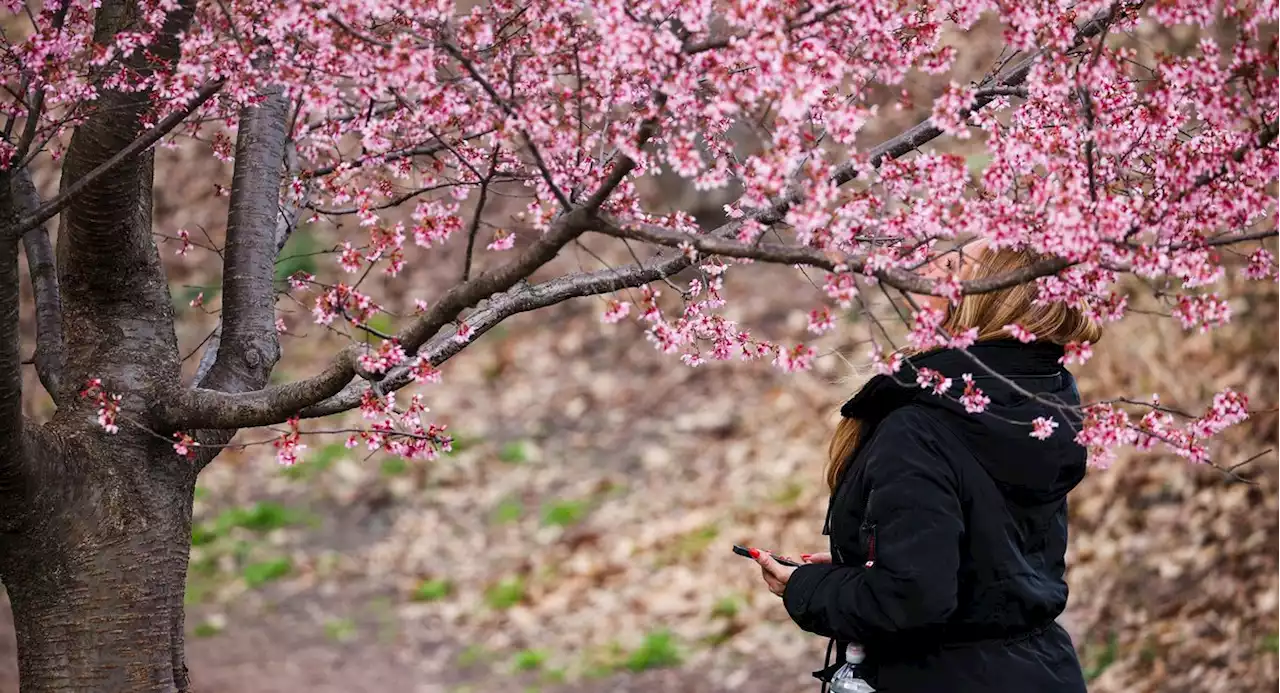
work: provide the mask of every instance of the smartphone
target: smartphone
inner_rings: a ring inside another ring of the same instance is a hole
[[[782,565],[792,567],[799,567],[801,564],[779,556],[775,554],[773,557],[775,561]],[[751,558],[751,554],[749,549],[738,545],[734,545],[733,548],[734,553],[744,557]]]

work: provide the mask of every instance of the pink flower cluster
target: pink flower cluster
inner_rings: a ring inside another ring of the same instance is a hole
[[[1084,426],[1076,437],[1077,442],[1089,448],[1091,455],[1090,461],[1094,466],[1107,467],[1114,458],[1116,448],[1126,445],[1149,451],[1159,443],[1175,454],[1197,463],[1208,463],[1212,458],[1205,441],[1229,427],[1243,422],[1249,417],[1247,397],[1228,388],[1215,395],[1211,406],[1204,414],[1180,426],[1171,412],[1161,407],[1158,397],[1153,397],[1148,411],[1134,424],[1128,412],[1110,403],[1099,403],[1085,408]]]
[[[308,447],[301,440],[301,432],[299,428],[299,418],[295,416],[287,421],[288,430],[273,441],[276,452],[276,458],[278,463],[283,466],[292,466],[298,463],[300,453]]]
[[[119,427],[117,423],[122,399],[122,395],[109,393],[105,389],[100,378],[92,378],[86,382],[85,386],[80,390],[79,395],[82,399],[91,399],[97,404],[97,423],[109,434],[118,433]]]
[[[366,392],[360,408],[362,417],[370,423],[368,429],[351,434],[346,441],[346,447],[353,448],[363,443],[369,451],[379,450],[408,459],[435,460],[439,455],[452,451],[452,438],[446,432],[446,426],[423,422],[422,416],[429,411],[420,395],[413,395],[407,407],[402,410],[397,408],[395,392],[380,397],[372,392]]]

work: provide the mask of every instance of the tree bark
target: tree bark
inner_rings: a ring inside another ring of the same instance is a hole
[[[51,426],[32,433],[32,457],[26,467],[37,492],[21,529],[0,536],[0,576],[10,595],[18,644],[21,693],[84,691],[184,692],[191,690],[184,660],[183,600],[190,543],[191,510],[196,478],[194,467],[175,456],[166,442],[124,432],[116,436]]]
[[[153,152],[140,153],[114,167],[111,174],[94,179],[88,186],[79,186],[81,180],[135,142],[143,130],[143,116],[150,107],[150,93],[106,91],[100,96],[91,115],[74,131],[62,169],[62,190],[81,189],[62,213],[57,255],[66,345],[64,369],[68,387],[80,387],[90,378],[100,377],[110,390],[124,394],[126,410],[145,411],[150,391],[180,382],[177,342],[173,327],[173,311],[166,279],[152,235]],[[144,62],[141,53],[132,67],[144,76],[177,58],[179,47],[178,36],[187,29],[194,11],[195,0],[185,0],[169,13],[150,55],[153,62]],[[106,0],[95,16],[95,42],[104,43],[114,34],[137,26],[141,10],[133,0]],[[57,417],[83,415],[81,406],[59,407]]]
[[[17,525],[21,518],[23,500],[30,490],[23,469],[25,450],[23,433],[25,424],[22,412],[22,375],[19,351],[20,333],[19,319],[20,307],[18,248],[18,239],[13,235],[0,232],[0,534]],[[0,228],[7,226],[19,215],[19,206],[13,193],[11,174],[0,174]]]

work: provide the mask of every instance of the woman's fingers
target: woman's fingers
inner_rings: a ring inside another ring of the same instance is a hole
[[[807,564],[832,563],[832,557],[829,552],[818,552],[820,553],[808,554],[801,554],[801,560]]]
[[[766,573],[780,579],[783,577],[782,572],[783,566],[776,561],[769,552],[752,549],[753,557]]]

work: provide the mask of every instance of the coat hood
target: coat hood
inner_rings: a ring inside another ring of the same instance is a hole
[[[1081,403],[1073,376],[1059,363],[1064,351],[1060,345],[1037,342],[1023,344],[1013,339],[978,343],[965,350],[945,349],[922,353],[908,359],[895,375],[877,375],[841,408],[841,415],[867,421],[868,431],[892,411],[913,402],[946,409],[957,415],[956,431],[1008,500],[1023,505],[1038,505],[1059,500],[1080,482],[1086,471],[1086,450],[1073,440],[1081,422],[1077,407]],[[960,400],[966,388],[961,376],[971,374],[975,385],[991,402],[978,414],[968,413]],[[949,389],[940,395],[917,384],[916,379],[921,368],[932,370],[951,380]],[[1059,424],[1044,441],[1032,436],[1032,420],[1047,418]]]

